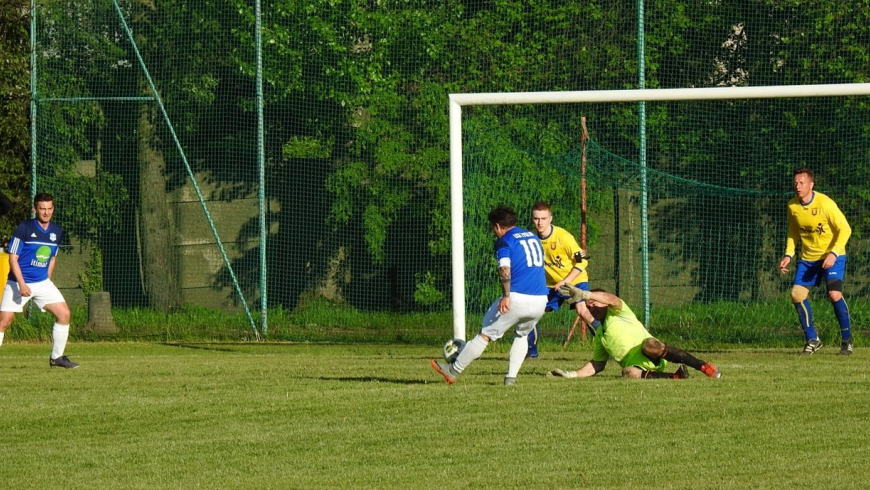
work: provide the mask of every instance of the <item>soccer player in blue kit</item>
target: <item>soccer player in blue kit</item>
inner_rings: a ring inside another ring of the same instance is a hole
[[[534,233],[516,226],[518,216],[509,206],[500,205],[489,213],[488,218],[492,231],[496,235],[495,250],[498,266],[498,275],[502,290],[502,296],[493,302],[485,315],[480,333],[467,343],[453,363],[431,361],[432,366],[450,385],[475,360],[481,356],[490,341],[500,339],[510,327],[516,327],[509,355],[508,371],[504,380],[505,385],[515,385],[518,373],[528,352],[528,334],[543,315],[548,299],[548,289],[546,284],[542,246],[538,236]]]
[[[41,193],[34,196],[34,210],[36,217],[21,223],[15,231],[9,245],[10,270],[0,306],[0,346],[5,333],[16,313],[22,312],[26,303],[32,299],[41,310],[51,312],[56,320],[52,330],[53,346],[49,361],[51,367],[75,368],[79,365],[71,361],[64,353],[69,333],[70,310],[63,296],[51,280],[56,262],[56,257],[63,233],[61,227],[51,221],[55,209],[53,195]]]

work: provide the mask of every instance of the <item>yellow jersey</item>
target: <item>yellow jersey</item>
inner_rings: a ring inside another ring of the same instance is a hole
[[[793,257],[796,250],[796,245],[799,241],[801,246],[800,259],[810,261],[821,260],[827,253],[832,252],[839,256],[846,255],[846,244],[851,234],[851,228],[844,215],[833,200],[824,194],[814,191],[811,201],[804,205],[796,195],[788,203],[788,235],[786,243],[785,255]]]
[[[551,226],[551,232],[547,237],[539,237],[544,250],[545,268],[547,287],[553,288],[557,282],[562,281],[576,267],[581,273],[571,283],[576,284],[589,281],[587,269],[588,261],[575,262],[574,257],[581,249],[573,235],[564,229],[556,226]]]
[[[6,252],[4,247],[0,247],[0,278],[2,278],[2,281],[0,281],[0,287],[5,288],[6,283],[8,279],[8,275],[10,271],[9,255]],[[3,289],[0,289],[0,298],[1,300],[4,292]]]

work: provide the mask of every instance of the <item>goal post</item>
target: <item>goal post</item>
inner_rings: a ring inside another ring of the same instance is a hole
[[[502,105],[656,102],[790,98],[859,96],[870,95],[870,83],[846,83],[838,84],[743,87],[723,87],[676,89],[649,89],[593,91],[486,93],[449,94],[449,100],[451,239],[451,260],[454,338],[466,339],[466,309],[463,200],[463,133],[462,122],[463,106]]]

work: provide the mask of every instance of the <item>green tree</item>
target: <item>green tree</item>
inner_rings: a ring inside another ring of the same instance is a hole
[[[14,0],[0,4],[0,190],[16,203],[15,209],[9,214],[0,219],[0,246],[5,246],[6,240],[10,237],[15,225],[28,216],[31,208],[30,199],[29,153],[30,141],[29,108],[29,2],[25,0]]]
[[[755,195],[694,195],[672,205],[662,204],[653,222],[657,234],[682,244],[683,254],[676,263],[698,263],[694,276],[700,300],[755,298],[763,281],[770,280],[758,270],[769,270],[781,253],[785,235],[783,211],[790,187],[791,169],[805,164],[819,171],[820,180],[837,189],[847,186],[847,180],[866,173],[864,142],[867,134],[860,121],[867,119],[867,106],[859,101],[834,98],[661,104],[654,106],[650,120],[650,154],[655,155],[657,169],[700,182],[725,187],[737,187]],[[702,86],[781,85],[862,82],[868,79],[867,58],[870,35],[865,2],[746,1],[710,5],[672,2],[655,4],[649,18],[648,48],[651,85],[667,87]],[[723,223],[713,238],[711,230],[698,224]],[[728,213],[723,212],[723,198],[729,201]],[[707,124],[712,114],[720,124]],[[723,280],[723,270],[729,271],[729,279]],[[764,235],[757,232],[760,227],[769,230]]]
[[[34,158],[38,191],[52,192],[58,200],[56,219],[64,228],[67,237],[89,243],[104,251],[102,256],[108,263],[103,272],[138,274],[139,268],[136,262],[114,262],[118,248],[112,236],[127,223],[135,222],[123,214],[129,205],[130,189],[122,174],[115,171],[119,136],[114,132],[113,105],[85,100],[90,98],[123,96],[122,82],[131,76],[132,66],[125,57],[126,53],[115,41],[123,38],[117,17],[110,3],[59,0],[43,3],[37,11],[35,85],[32,96],[36,100],[37,143]],[[122,304],[128,297],[110,288],[117,283],[110,274],[104,284]],[[136,285],[140,281],[130,281],[127,275],[126,282]]]
[[[272,141],[281,143],[279,155],[273,145],[268,159],[273,176],[290,175],[270,195],[279,196],[283,209],[304,208],[329,218],[325,226],[311,231],[310,243],[328,243],[329,247],[313,248],[288,236],[276,240],[282,267],[298,285],[271,297],[291,306],[300,292],[328,275],[331,260],[343,249],[353,281],[345,286],[344,294],[357,304],[374,296],[395,305],[412,303],[416,271],[425,270],[439,287],[448,287],[449,214],[447,136],[447,95],[452,92],[599,88],[614,83],[600,74],[628,83],[624,53],[634,45],[625,11],[594,4],[583,7],[556,1],[475,3],[454,1],[434,5],[428,2],[310,2],[306,4],[276,1],[264,16],[264,37],[268,132]],[[539,110],[527,108],[501,108],[505,121],[553,117]],[[306,218],[282,213],[280,230],[296,231]],[[573,126],[561,129],[567,134],[579,135],[579,117],[572,116]],[[519,125],[527,139],[534,139],[535,124]],[[583,30],[576,21],[585,16],[596,21]],[[286,264],[285,256],[307,256],[297,264]],[[252,73],[252,57],[245,57],[246,72]],[[563,108],[561,114],[570,114],[571,108]]]

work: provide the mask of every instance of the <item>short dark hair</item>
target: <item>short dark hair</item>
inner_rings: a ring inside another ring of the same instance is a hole
[[[532,207],[532,211],[540,211],[544,210],[548,211],[552,214],[551,206],[546,202],[544,201],[536,201]]]
[[[506,205],[500,204],[488,214],[488,219],[491,226],[497,224],[505,228],[509,228],[515,226],[517,222],[517,216],[514,210],[510,207]]]
[[[799,174],[807,174],[809,178],[813,183],[815,179],[813,171],[806,167],[797,167],[793,172],[793,176],[795,176]]]
[[[34,197],[33,205],[36,209],[38,202],[54,202],[54,196],[48,193],[37,193]]]

